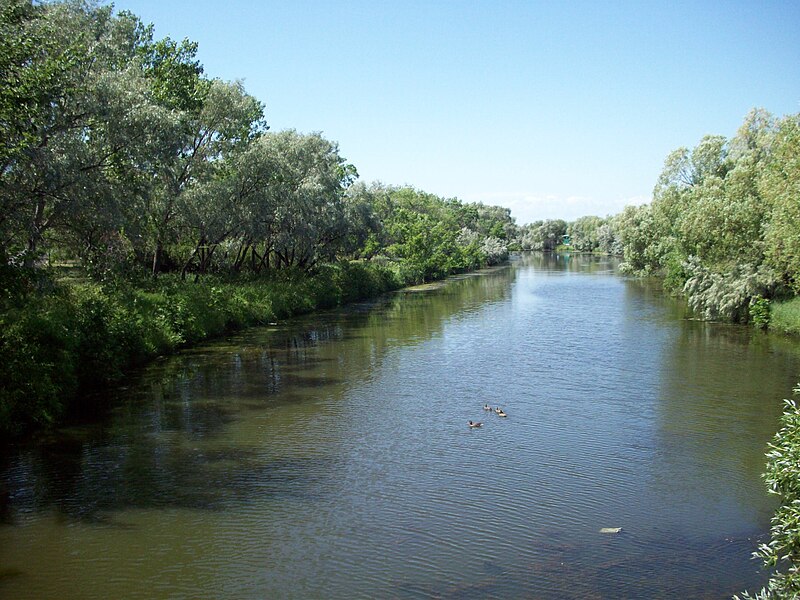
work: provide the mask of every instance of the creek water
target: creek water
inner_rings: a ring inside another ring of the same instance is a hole
[[[613,260],[594,257],[526,255],[505,267],[245,332],[157,361],[105,395],[110,410],[101,419],[71,425],[7,449],[0,457],[0,599],[191,598],[723,598],[762,586],[767,577],[750,555],[766,536],[775,504],[761,481],[766,445],[777,428],[782,403],[800,378],[797,344],[741,327],[692,320],[683,307],[650,284],[617,276]],[[504,408],[507,418],[482,410],[485,404]],[[469,429],[467,420],[483,421],[482,428]]]

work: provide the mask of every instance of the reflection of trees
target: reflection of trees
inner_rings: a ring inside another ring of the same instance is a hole
[[[518,255],[514,258],[520,266],[531,267],[541,271],[552,272],[581,273],[592,273],[615,272],[620,262],[618,258],[611,256],[571,253],[558,253],[526,252]]]
[[[777,427],[782,399],[790,394],[798,373],[798,356],[781,348],[781,341],[745,327],[685,320],[676,321],[668,344],[663,348],[660,375],[660,392],[656,406],[659,426],[657,468],[663,472],[663,484],[670,486],[686,486],[687,497],[698,496],[692,500],[699,503],[701,497],[718,501],[729,496],[751,499],[764,494],[760,475],[764,469],[764,450]],[[706,475],[711,470],[725,474],[724,478],[715,478],[717,487],[728,481],[727,488],[713,489]]]
[[[298,457],[266,457],[262,450],[244,449],[214,442],[227,424],[238,418],[246,418],[249,410],[302,401],[324,387],[326,395],[335,399],[362,375],[380,367],[386,349],[419,342],[441,333],[448,319],[462,311],[506,298],[515,271],[505,267],[481,275],[457,278],[444,286],[423,291],[405,291],[380,300],[300,318],[281,326],[247,331],[220,342],[192,349],[149,366],[128,382],[130,387],[106,392],[115,396],[106,421],[66,429],[9,456],[0,476],[0,504],[5,522],[12,522],[15,513],[55,509],[69,518],[95,520],[112,510],[171,506],[215,510],[226,502],[257,495],[304,496],[319,493],[319,477],[337,477],[337,460],[320,454]]]

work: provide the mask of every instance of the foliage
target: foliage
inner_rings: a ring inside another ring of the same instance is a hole
[[[442,198],[407,187],[356,184],[357,170],[340,155],[338,145],[318,133],[268,132],[261,103],[246,92],[242,84],[205,77],[196,42],[154,38],[154,26],[145,26],[135,15],[87,0],[45,2],[5,0],[0,7],[0,183],[0,327],[0,429],[52,422],[77,389],[117,379],[129,366],[229,329],[370,296],[401,285],[423,282],[506,260],[517,229],[508,209]],[[79,278],[68,285],[56,283],[55,269],[64,264],[78,265]],[[196,285],[183,282],[192,274]]]
[[[362,247],[356,251],[357,255],[372,257],[378,249],[388,259],[395,263],[401,280],[405,283],[420,283],[441,278],[447,275],[501,262],[508,258],[508,247],[506,238],[514,233],[515,225],[508,210],[476,204],[466,205],[454,199],[446,199],[408,187],[390,187],[374,184],[370,187],[356,186],[359,201],[372,207],[370,218],[361,221],[369,223],[369,235],[363,237]]]
[[[80,410],[81,396],[75,392],[120,379],[128,368],[157,356],[237,328],[266,323],[322,307],[329,307],[373,296],[399,287],[399,282],[391,270],[374,264],[355,263],[325,266],[312,275],[295,270],[286,270],[272,278],[232,279],[209,277],[196,284],[184,282],[177,275],[162,277],[143,286],[92,283],[52,284],[48,291],[37,291],[29,282],[11,281],[14,274],[5,277],[5,306],[0,315],[0,378],[4,383],[0,390],[0,432],[7,434],[53,422],[67,409]]]
[[[615,216],[609,218],[597,228],[597,250],[605,254],[620,256],[623,254],[623,249],[622,242],[619,236],[619,219]]]
[[[736,264],[729,270],[723,273],[713,271],[704,266],[700,259],[692,256],[683,264],[688,277],[683,290],[687,297],[690,307],[706,320],[724,320],[743,323],[749,320],[751,313],[750,309],[755,299],[762,299],[770,294],[775,286],[774,276],[769,269],[745,264]]]
[[[486,262],[489,266],[504,263],[508,258],[509,254],[507,246],[500,238],[489,236],[484,239],[482,244],[480,250],[486,257]]]
[[[768,302],[787,287],[797,290],[797,274],[800,267],[800,214],[797,199],[800,188],[800,126],[797,115],[777,120],[763,110],[752,110],[733,139],[728,140],[720,136],[705,136],[694,149],[680,148],[669,155],[654,190],[653,203],[639,207],[627,207],[614,221],[618,229],[624,256],[623,271],[640,275],[664,276],[666,288],[684,294],[692,307],[705,318],[753,322],[762,328],[769,320]],[[579,235],[583,228],[572,226]]]
[[[10,80],[0,96],[3,145],[0,162],[0,264],[34,266],[65,259],[77,260],[96,281],[131,276],[148,269],[155,277],[169,272],[200,277],[212,273],[259,273],[298,268],[310,272],[320,263],[387,255],[408,281],[423,281],[504,259],[517,229],[508,209],[441,198],[411,189],[360,185],[349,192],[359,174],[340,154],[337,144],[317,133],[267,132],[261,103],[247,93],[241,83],[207,78],[197,58],[197,43],[154,38],[154,30],[127,11],[115,14],[112,7],[77,1],[36,4],[22,0],[11,0],[0,9],[0,67]],[[455,243],[462,228],[477,232],[481,239],[473,246]]]
[[[627,206],[618,218],[620,230],[620,240],[623,250],[624,261],[620,266],[621,272],[643,275],[652,274],[660,264],[661,246],[653,242],[656,238],[656,226],[651,205]]]
[[[790,299],[773,301],[770,306],[770,316],[769,329],[783,333],[800,336],[800,297],[796,296]]]
[[[793,115],[782,120],[777,129],[771,147],[771,154],[765,171],[759,182],[759,190],[762,196],[768,199],[771,207],[771,215],[765,227],[765,240],[766,262],[778,271],[782,280],[794,289],[795,293],[800,292],[800,203],[798,199],[800,195],[800,115]]]
[[[770,320],[770,300],[759,295],[756,295],[751,298],[749,311],[750,321],[754,326],[761,329],[765,329],[769,326]]]
[[[520,244],[524,250],[530,250],[552,252],[562,243],[563,238],[567,233],[567,222],[560,220],[553,220],[537,221],[524,227],[520,228]]]
[[[599,217],[593,216],[584,216],[568,224],[567,230],[570,240],[570,244],[575,251],[582,252],[591,252],[595,251],[599,248],[598,229],[605,221]]]
[[[755,556],[762,559],[765,566],[772,570],[768,585],[754,596],[746,593],[740,597],[744,599],[778,600],[800,597],[800,409],[794,400],[786,400],[784,412],[781,421],[781,428],[776,434],[767,454],[768,462],[765,477],[769,492],[781,497],[781,504],[772,519],[770,541],[759,546]]]

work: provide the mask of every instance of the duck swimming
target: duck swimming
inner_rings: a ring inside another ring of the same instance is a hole
[[[482,427],[483,423],[481,422],[474,422],[471,420],[468,421],[468,426],[471,428],[477,428]]]
[[[486,411],[491,411],[492,409],[490,405],[486,404],[485,403],[483,409]]]

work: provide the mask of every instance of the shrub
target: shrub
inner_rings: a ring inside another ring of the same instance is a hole
[[[794,335],[800,335],[800,295],[789,300],[773,302],[771,306],[771,314],[769,326],[771,330]]]
[[[767,454],[768,462],[765,477],[769,492],[780,497],[782,502],[771,521],[770,542],[760,545],[754,556],[763,560],[765,566],[772,570],[768,585],[753,597],[746,593],[740,598],[764,600],[786,600],[800,597],[800,411],[794,401],[786,399],[784,413],[781,420],[782,427],[776,434]],[[800,392],[800,388],[794,391]]]
[[[256,279],[208,277],[194,284],[169,275],[136,284],[115,280],[101,284],[75,282],[59,285],[47,278],[5,277],[0,272],[3,294],[0,298],[0,431],[8,435],[54,422],[68,409],[82,409],[78,389],[101,386],[121,378],[130,367],[189,343],[195,343],[233,329],[266,323],[323,307],[330,307],[370,297],[400,287],[402,281],[390,266],[366,263],[322,265],[313,276],[298,270],[287,270]]]
[[[750,320],[753,325],[761,329],[765,329],[768,327],[770,320],[770,301],[762,296],[758,295],[753,297],[750,304]]]
[[[774,276],[769,270],[749,265],[735,265],[730,271],[724,272],[714,271],[707,267],[696,257],[690,256],[684,264],[684,268],[688,276],[683,291],[691,308],[707,320],[724,320],[736,322],[747,322],[750,315],[751,300],[756,297],[770,295],[776,284]]]

